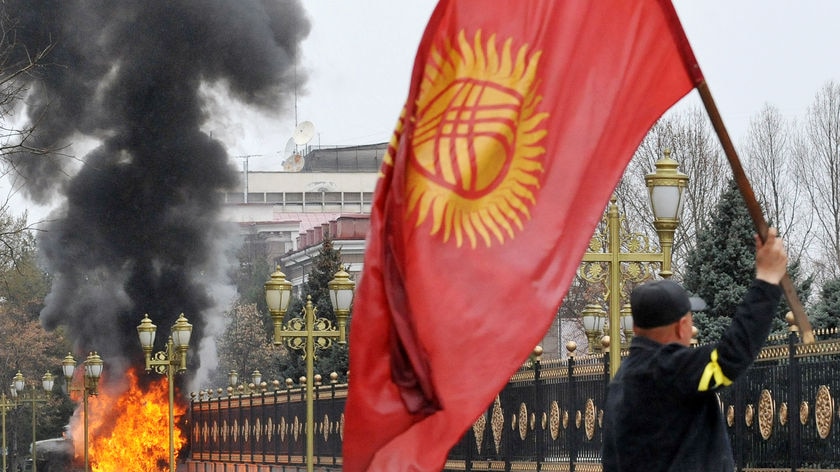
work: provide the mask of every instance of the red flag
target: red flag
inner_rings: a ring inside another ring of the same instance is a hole
[[[441,0],[430,19],[416,57],[409,96],[384,163],[374,199],[364,270],[358,289],[351,332],[351,377],[344,436],[344,471],[440,470],[450,449],[485,409],[546,332],[565,294],[605,204],[639,142],[658,117],[703,78],[669,0],[557,1],[553,0]]]

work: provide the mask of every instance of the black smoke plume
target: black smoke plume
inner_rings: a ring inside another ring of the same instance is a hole
[[[39,248],[55,281],[40,318],[47,329],[65,325],[78,353],[97,350],[107,362],[128,361],[136,363],[142,358],[135,327],[146,312],[158,326],[158,351],[178,315],[183,312],[192,323],[195,343],[202,338],[216,301],[211,284],[224,270],[222,259],[227,228],[219,221],[220,191],[235,184],[236,173],[223,144],[202,130],[210,117],[211,101],[218,103],[218,90],[224,90],[224,99],[282,112],[303,75],[294,68],[300,56],[300,45],[311,29],[300,0],[103,0],[97,1],[21,0],[3,2],[18,42],[31,51],[53,46],[45,61],[32,75],[27,101],[27,117],[37,128],[28,145],[38,148],[55,148],[92,142],[91,150],[79,159],[22,154],[14,156],[14,164],[28,196],[39,203],[61,198],[61,205],[39,238]]]

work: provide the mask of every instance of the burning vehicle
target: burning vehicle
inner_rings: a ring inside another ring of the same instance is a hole
[[[307,72],[298,69],[302,43],[311,30],[301,0],[247,0],[223,2],[139,2],[132,0],[101,2],[58,2],[43,0],[11,0],[2,3],[6,14],[14,20],[15,54],[25,59],[30,50],[49,51],[48,62],[23,78],[27,98],[18,118],[33,129],[22,152],[8,156],[15,185],[27,199],[56,208],[38,232],[38,251],[53,284],[39,318],[47,331],[63,327],[76,357],[97,350],[106,362],[98,394],[89,401],[89,453],[92,472],[156,472],[168,470],[168,387],[166,377],[143,375],[143,354],[136,337],[136,325],[146,313],[163,326],[169,326],[184,312],[194,325],[188,374],[176,376],[176,417],[182,417],[187,399],[180,392],[206,382],[215,358],[215,339],[224,327],[224,314],[235,292],[228,272],[237,265],[235,250],[241,243],[232,223],[221,221],[221,193],[237,184],[238,172],[223,140],[235,140],[246,124],[236,123],[236,107],[244,106],[275,114],[289,107]],[[80,401],[70,429],[76,462],[84,455],[83,414]],[[186,445],[185,435],[176,427],[178,451]]]

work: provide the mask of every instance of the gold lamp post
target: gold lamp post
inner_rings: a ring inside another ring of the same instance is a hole
[[[173,376],[176,371],[180,373],[186,371],[188,348],[192,327],[182,312],[171,329],[171,333],[167,341],[165,350],[152,353],[156,331],[156,324],[155,326],[146,314],[137,328],[139,339],[145,356],[145,369],[147,373],[153,369],[159,374],[167,375],[169,399],[169,460],[170,472],[176,471],[174,444],[174,393]]]
[[[48,399],[48,395],[52,390],[54,383],[54,376],[49,372],[45,373],[41,381],[43,392],[38,391],[35,385],[32,385],[31,389],[27,391],[26,388],[27,383],[25,378],[19,370],[13,379],[13,385],[16,393],[13,397],[14,401],[18,403],[31,403],[32,411],[32,471],[37,472],[36,424],[36,403],[46,402]]]
[[[283,319],[287,311],[291,295],[292,284],[286,280],[285,275],[277,268],[265,285],[266,302],[273,321],[274,331],[274,344],[282,344],[284,339],[289,348],[302,351],[306,364],[305,388],[306,392],[306,463],[308,472],[312,472],[314,468],[314,371],[315,348],[325,349],[330,347],[334,338],[340,344],[346,343],[346,325],[353,299],[355,283],[351,281],[346,271],[339,270],[328,284],[332,304],[337,320],[336,327],[328,319],[316,317],[316,309],[311,300],[311,296],[308,297],[301,317],[294,317],[283,324]]]
[[[626,302],[623,306],[620,311],[620,321],[621,331],[623,332],[625,341],[624,345],[629,346],[633,336],[632,324],[632,312],[630,304]]]
[[[4,390],[4,392],[0,393],[0,417],[2,417],[2,470],[3,472],[7,472],[7,459],[8,453],[7,442],[6,419],[7,413],[17,405],[12,399],[7,397]]]
[[[347,272],[340,268],[328,285],[331,303],[338,323],[338,341],[340,345],[346,343],[346,324],[349,317],[350,309],[354,296],[355,282],[351,281]]]
[[[654,215],[654,227],[658,234],[660,250],[657,250],[646,235],[626,232],[622,224],[624,218],[619,212],[615,197],[613,196],[600,228],[594,234],[582,261],[579,273],[584,280],[603,283],[606,287],[605,298],[608,302],[608,333],[611,340],[621,340],[621,299],[627,282],[641,282],[653,276],[653,265],[660,265],[659,275],[664,278],[672,276],[671,263],[674,233],[679,223],[683,192],[687,185],[688,177],[677,170],[678,162],[670,158],[670,150],[665,150],[664,155],[655,165],[656,171],[645,176]],[[620,364],[621,342],[610,342],[609,348],[611,377],[616,373]],[[604,263],[610,267],[607,271],[602,270]],[[625,324],[625,332],[631,330]]]
[[[238,372],[235,370],[231,370],[228,374],[228,382],[230,387],[234,387],[235,388],[238,384]]]
[[[679,163],[670,157],[670,150],[666,149],[662,158],[657,161],[655,165],[656,169],[654,173],[650,173],[645,176],[645,183],[648,188],[651,206],[654,216],[654,227],[657,232],[662,250],[662,267],[659,274],[665,278],[672,276],[671,263],[674,234],[678,226],[683,203],[683,195],[688,183],[688,176],[678,170]]]
[[[103,369],[104,363],[101,357],[95,352],[91,352],[84,362],[84,374],[82,386],[76,387],[72,385],[73,374],[75,373],[76,361],[69,352],[62,362],[62,369],[65,379],[68,394],[73,391],[82,393],[84,421],[83,425],[84,443],[84,471],[89,472],[89,430],[88,407],[88,397],[98,395],[97,386]]]
[[[228,372],[228,393],[231,395],[237,394],[238,395],[251,394],[263,391],[268,385],[262,381],[262,375],[259,370],[254,370],[251,375],[251,382],[246,385],[239,383],[239,374],[235,369]]]
[[[599,304],[587,304],[582,313],[582,319],[586,336],[588,340],[588,348],[589,354],[594,354],[600,350],[598,340],[599,342],[599,334],[602,334],[602,322],[606,316],[606,313]]]
[[[12,381],[10,385],[9,392],[10,390],[10,398],[15,407],[18,405],[17,401],[17,390],[16,390],[14,381]]]

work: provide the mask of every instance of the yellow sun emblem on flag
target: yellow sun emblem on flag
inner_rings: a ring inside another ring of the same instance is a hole
[[[487,247],[513,239],[530,215],[544,170],[545,149],[542,142],[547,133],[544,123],[549,114],[538,110],[542,97],[537,93],[540,85],[538,70],[540,51],[531,52],[526,44],[513,51],[512,39],[507,39],[498,50],[494,34],[484,43],[479,30],[470,44],[462,30],[459,34],[457,48],[448,43],[443,50],[433,49],[427,62],[417,98],[411,158],[407,167],[407,190],[408,214],[415,216],[417,227],[432,218],[431,233],[446,242],[453,239],[459,248],[467,241],[474,250],[481,241]]]

